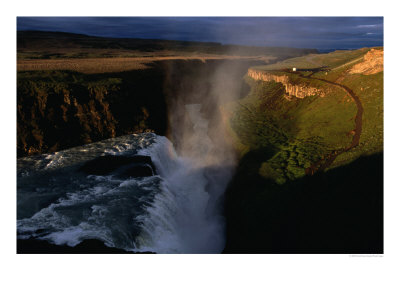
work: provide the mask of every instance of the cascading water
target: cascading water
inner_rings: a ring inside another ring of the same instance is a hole
[[[224,222],[220,208],[222,196],[231,174],[231,166],[226,165],[216,167],[211,162],[215,148],[207,134],[208,130],[208,121],[202,118],[200,113],[201,105],[197,104],[185,105],[194,126],[194,132],[191,136],[190,140],[186,141],[182,156],[177,155],[171,143],[166,139],[150,148],[141,150],[141,154],[146,154],[151,156],[158,169],[163,180],[162,185],[162,193],[157,195],[154,205],[148,208],[148,216],[139,216],[143,224],[143,232],[140,237],[143,237],[142,250],[150,250],[155,248],[162,252],[207,253],[216,253],[221,252],[224,246]]]
[[[151,251],[159,253],[220,253],[224,246],[224,222],[221,212],[221,197],[230,178],[232,166],[229,162],[215,163],[217,149],[208,136],[208,121],[201,117],[201,104],[186,105],[186,109],[193,124],[194,134],[187,140],[181,154],[177,155],[171,142],[166,138],[150,133],[126,136],[70,149],[53,154],[18,159],[18,189],[17,196],[18,216],[17,227],[19,240],[29,238],[45,240],[60,245],[74,246],[86,239],[97,239],[103,241],[106,246],[119,248],[131,251]],[[139,178],[122,178],[112,175],[86,175],[79,171],[79,167],[86,162],[105,154],[118,156],[149,155],[157,169],[157,175]]]

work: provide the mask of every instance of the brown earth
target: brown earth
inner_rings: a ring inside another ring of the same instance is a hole
[[[37,71],[60,70],[66,70],[75,71],[87,74],[119,72],[145,69],[149,68],[149,64],[160,61],[183,60],[199,60],[203,62],[214,60],[252,60],[263,61],[267,63],[276,58],[275,57],[269,56],[239,56],[217,55],[203,56],[175,56],[135,57],[129,58],[125,57],[115,58],[86,58],[56,59],[21,59],[17,61],[17,71]]]
[[[355,103],[357,107],[357,112],[355,118],[355,128],[350,132],[353,136],[352,143],[348,146],[342,149],[332,151],[328,156],[317,162],[313,164],[313,165],[306,169],[306,174],[311,175],[317,172],[322,172],[331,165],[338,155],[348,151],[359,145],[359,143],[362,131],[362,117],[364,110],[361,101],[357,95],[348,87],[342,84],[318,78],[313,78],[322,81],[341,88],[352,98]]]

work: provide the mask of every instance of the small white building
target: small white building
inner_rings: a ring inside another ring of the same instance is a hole
[[[296,72],[297,68],[293,67],[293,72]]]

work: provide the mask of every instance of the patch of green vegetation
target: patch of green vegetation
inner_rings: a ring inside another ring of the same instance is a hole
[[[231,109],[231,130],[236,136],[234,140],[240,150],[240,158],[237,170],[226,192],[227,214],[227,253],[250,253],[252,249],[264,253],[301,253],[313,245],[331,253],[337,251],[337,244],[343,242],[344,249],[364,233],[363,244],[374,234],[378,242],[370,242],[382,246],[383,154],[383,72],[371,75],[353,74],[348,72],[369,49],[361,49],[354,51],[343,51],[317,57],[312,55],[283,62],[274,66],[266,66],[263,70],[271,69],[268,73],[287,76],[291,84],[316,87],[324,91],[325,95],[297,99],[286,94],[283,85],[273,82],[256,81],[246,77],[251,88],[250,93]],[[305,176],[307,168],[318,162],[329,162],[332,152],[349,147],[353,140],[357,107],[353,98],[341,87],[318,79],[322,79],[341,84],[351,89],[359,98],[363,106],[362,129],[359,146],[339,154],[328,168],[311,176]],[[285,68],[293,67],[293,60],[298,68],[319,68],[325,65],[331,67],[330,71],[303,70],[295,72],[284,72]],[[365,226],[371,226],[369,230],[364,231]],[[329,235],[324,243],[320,240]],[[317,230],[315,237],[309,235]],[[360,213],[363,208],[369,210]],[[331,249],[325,249],[331,243]],[[302,224],[309,224],[304,229]],[[263,243],[265,248],[260,250]]]
[[[373,75],[353,74],[347,73],[358,61],[338,69],[331,71],[326,75],[322,72],[313,75],[316,77],[334,81],[339,80],[344,85],[348,87],[358,96],[362,103],[364,112],[363,111],[362,133],[360,139],[360,145],[338,156],[330,167],[333,168],[346,164],[363,155],[372,155],[383,151],[383,71]]]
[[[382,152],[383,150],[383,72],[371,75],[353,74],[347,75],[342,83],[351,88],[360,99],[362,103],[364,111],[363,114],[362,133],[360,139],[360,145],[357,147],[339,156],[332,165],[332,167],[336,167],[354,160],[362,155],[370,155]]]
[[[349,132],[354,129],[354,117],[356,113],[356,107],[347,94],[342,89],[314,79],[303,78],[295,74],[288,74],[291,84],[314,86],[324,91],[325,96],[311,96],[300,99],[286,95],[284,86],[273,81],[269,82],[256,81],[248,77],[244,80],[251,86],[251,91],[245,98],[238,101],[233,112],[230,125],[241,144],[247,147],[240,147],[242,157],[247,153],[255,150],[266,149],[266,153],[274,153],[271,157],[260,162],[258,173],[266,178],[272,179],[279,184],[304,176],[307,168],[327,155],[334,150],[343,148],[351,143],[352,137]],[[274,72],[275,75],[287,75],[284,73]]]
[[[362,132],[359,146],[338,155],[328,169],[335,168],[349,163],[363,155],[372,155],[383,151],[383,72],[371,75],[355,74],[350,74],[349,70],[363,58],[364,54],[371,49],[367,48],[353,51],[337,51],[332,53],[320,55],[313,55],[287,60],[277,64],[257,68],[266,70],[271,69],[268,73],[280,76],[287,76],[291,84],[295,85],[315,87],[325,92],[325,96],[313,96],[300,99],[286,95],[282,84],[274,82],[255,81],[249,78],[245,79],[252,88],[248,96],[238,101],[232,115],[231,126],[240,144],[247,145],[241,148],[241,157],[253,150],[267,148],[272,149],[274,154],[263,161],[258,161],[260,165],[258,172],[263,178],[268,178],[280,183],[304,176],[306,168],[312,164],[327,156],[330,152],[348,147],[353,139],[357,107],[353,100],[342,88],[318,79],[322,79],[337,82],[351,89],[359,98],[363,104]],[[328,66],[332,70],[313,73],[308,71],[294,72],[282,71],[286,67],[292,66],[292,62],[304,63],[295,66],[302,66],[306,68]],[[304,77],[308,75],[313,77]]]
[[[293,134],[291,131],[293,121],[289,117],[284,115],[286,112],[281,110],[284,96],[284,87],[280,84],[275,83],[269,84],[260,84],[252,83],[252,90],[249,96],[237,103],[237,107],[231,122],[232,127],[243,144],[248,145],[251,149],[268,147],[271,148],[277,148],[286,143]],[[251,78],[247,80],[251,83]],[[270,110],[270,114],[265,112]]]
[[[271,159],[262,163],[259,170],[259,174],[265,178],[273,180],[278,184],[282,184],[289,180],[293,180],[304,176],[307,168],[311,166],[312,163],[324,157],[328,150],[327,146],[323,143],[321,138],[317,137],[313,138],[310,138],[306,140],[296,139],[280,149]]]

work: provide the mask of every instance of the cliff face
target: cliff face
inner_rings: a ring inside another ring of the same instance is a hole
[[[274,81],[280,83],[285,86],[285,91],[288,95],[297,97],[298,98],[304,98],[308,96],[312,96],[317,95],[323,97],[325,96],[325,92],[315,87],[307,86],[303,84],[298,85],[291,83],[287,75],[277,75],[265,72],[252,69],[248,69],[248,76],[256,80],[269,81]]]
[[[208,115],[216,110],[217,96],[212,93],[212,87],[215,83],[213,74],[217,71],[230,76],[230,82],[240,87],[243,75],[250,66],[260,64],[260,61],[239,60],[235,62],[229,61],[217,61],[204,63],[199,61],[177,61],[154,63],[151,68],[118,73],[98,74],[85,74],[68,71],[28,72],[19,72],[17,76],[17,141],[18,157],[57,151],[68,148],[122,135],[146,131],[153,131],[160,135],[168,135],[168,123],[175,122],[183,123],[181,127],[191,125],[182,122],[180,110],[174,109],[184,103],[203,103]],[[169,138],[175,142],[179,141],[180,132],[179,127],[173,132],[169,132]]]
[[[84,98],[76,95],[74,91],[67,89],[56,91],[52,89],[36,90],[29,95],[20,94],[17,106],[18,121],[17,125],[18,135],[18,156],[36,154],[48,151],[55,151],[63,148],[69,145],[77,145],[81,143],[88,143],[103,138],[114,137],[116,133],[116,127],[117,123],[110,109],[108,100],[104,98],[107,94],[107,90],[95,93],[89,89]],[[72,136],[78,132],[78,136],[74,137]]]
[[[162,75],[156,70],[142,70],[138,71],[113,74],[114,79],[103,75],[90,76],[77,73],[65,72],[36,73],[32,72],[18,74],[17,82],[17,151],[18,157],[56,151],[121,135],[149,130],[162,134],[166,132],[167,121],[165,100],[163,96]]]

